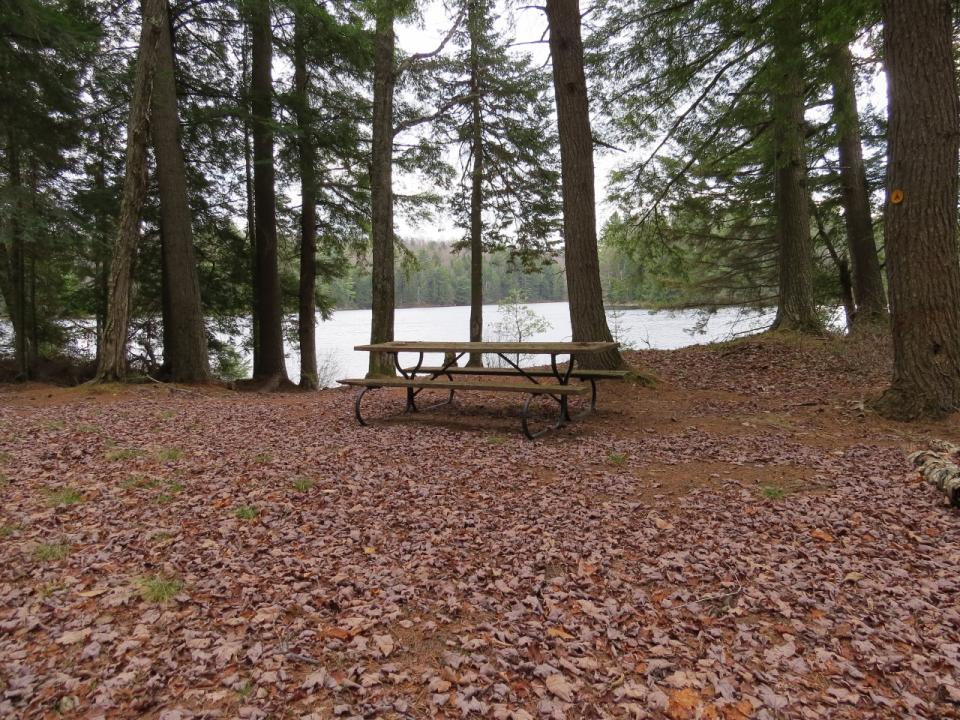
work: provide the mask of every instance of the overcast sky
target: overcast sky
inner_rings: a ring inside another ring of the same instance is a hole
[[[549,50],[545,34],[547,26],[544,11],[532,7],[514,10],[509,16],[501,6],[503,32],[516,44],[515,52],[529,54],[538,65],[543,66],[545,73],[551,73]],[[442,3],[436,0],[421,3],[422,17],[414,22],[398,24],[397,31],[398,46],[408,53],[428,52],[437,48],[450,28],[452,21]],[[397,231],[403,239],[422,239],[452,241],[459,239],[462,233],[453,224],[453,220],[448,214],[440,214],[435,221],[414,226],[398,215],[396,222]],[[617,159],[609,154],[595,154],[596,186],[599,220],[601,224],[612,210],[605,201],[607,179]],[[398,191],[404,191],[422,183],[423,178],[400,177],[398,173],[396,184]],[[450,162],[459,163],[456,150],[451,149]],[[540,43],[541,36],[545,41]]]

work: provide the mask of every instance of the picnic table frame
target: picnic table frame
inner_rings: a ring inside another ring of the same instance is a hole
[[[368,425],[361,412],[362,400],[368,391],[384,387],[404,387],[406,391],[405,413],[413,413],[453,403],[456,389],[521,392],[529,395],[523,405],[521,418],[524,435],[532,439],[575,420],[570,413],[568,399],[570,395],[580,395],[586,392],[586,386],[571,385],[571,379],[589,380],[591,393],[590,407],[583,415],[596,410],[596,380],[602,377],[621,377],[627,375],[618,371],[575,370],[578,356],[603,352],[617,347],[613,342],[452,342],[420,341],[392,341],[384,343],[357,345],[354,350],[391,354],[400,378],[372,378],[339,381],[344,384],[362,387],[354,403],[355,416],[360,425]],[[532,432],[529,425],[531,403],[540,394],[552,398],[560,407],[555,425],[539,432]],[[504,385],[455,383],[453,374],[491,374],[523,378],[533,385]],[[506,363],[507,368],[474,368],[459,366],[459,361],[467,354],[496,355]],[[417,395],[428,389],[449,389],[448,400],[423,408],[417,406]],[[524,368],[511,355],[550,355],[549,371]],[[428,353],[444,353],[444,360],[440,366],[424,367],[424,356]],[[415,365],[405,367],[400,361],[400,353],[418,353]],[[561,368],[557,357],[570,356],[565,367]],[[450,383],[436,381],[445,376]]]

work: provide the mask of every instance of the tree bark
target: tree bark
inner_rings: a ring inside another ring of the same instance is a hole
[[[546,9],[548,20],[561,156],[564,253],[573,341],[613,341],[604,310],[598,258],[592,136],[589,115],[589,102],[583,64],[579,0],[547,0]],[[625,368],[626,364],[617,349],[583,359],[593,367],[609,369]]]
[[[299,294],[299,340],[301,369],[300,388],[315,390],[318,386],[317,354],[315,334],[316,310],[316,245],[317,225],[316,202],[317,186],[316,157],[311,130],[310,97],[305,45],[306,31],[302,15],[298,12],[295,18],[294,40],[295,66],[296,115],[299,135],[298,142],[302,205],[300,222],[301,232]]]
[[[109,227],[110,220],[102,202],[106,189],[106,168],[105,147],[106,139],[102,126],[98,131],[99,144],[97,161],[93,168],[93,184],[100,200],[96,207],[96,219],[97,241],[94,245],[94,266],[96,330],[97,360],[98,362],[101,348],[107,313],[109,289],[108,275],[110,238]]]
[[[254,378],[270,382],[287,380],[283,342],[281,289],[279,282],[275,184],[273,119],[272,114],[272,74],[273,44],[270,0],[256,0],[250,4],[250,23],[252,43],[252,84],[251,93],[254,191],[255,203],[255,286],[259,334],[259,367],[254,367]]]
[[[146,156],[149,133],[150,112],[160,30],[164,15],[164,0],[143,0],[142,7],[143,18],[127,135],[126,162],[118,228],[110,267],[108,308],[95,382],[118,381],[124,378],[127,368],[127,341],[132,299],[132,270],[139,237],[140,216],[146,193],[147,167]]]
[[[179,130],[179,119],[171,25],[167,3],[161,3],[165,16],[161,19],[157,51],[157,67],[154,83],[151,132],[156,160],[160,209],[160,224],[163,270],[162,275],[165,310],[163,332],[163,375],[173,382],[201,383],[209,381],[210,377],[206,335],[192,233],[192,216],[188,201],[186,171]]]
[[[393,167],[393,111],[395,76],[394,10],[390,2],[378,3],[374,44],[374,64],[371,177],[372,225],[372,310],[371,343],[392,342],[394,335],[395,275],[394,233],[392,173]],[[384,353],[371,353],[368,376],[395,375],[392,356]]]
[[[9,254],[4,247],[6,279],[3,284],[4,299],[10,314],[14,343],[14,359],[17,370],[16,375],[17,380],[27,380],[30,376],[27,323],[26,318],[27,311],[25,257],[25,247],[21,217],[23,205],[22,196],[22,177],[19,144],[11,131],[7,147],[9,187],[14,191],[13,209],[9,226],[10,246]]]
[[[255,225],[255,203],[253,183],[253,168],[251,134],[250,130],[251,124],[249,101],[250,78],[249,65],[249,24],[244,24],[241,53],[241,82],[246,94],[243,100],[245,116],[243,125],[244,145],[244,182],[246,205],[246,240],[249,245],[251,296],[251,339],[253,366],[253,375],[257,376],[260,366],[259,316],[256,263],[253,259],[256,254]]]
[[[816,310],[813,294],[813,261],[804,130],[804,71],[802,37],[799,31],[802,21],[802,6],[794,0],[777,0],[774,7],[773,25],[775,80],[772,105],[774,129],[776,232],[779,246],[778,261],[779,290],[777,314],[772,328],[802,332],[816,332],[822,329]]]
[[[483,264],[482,217],[484,165],[482,104],[479,53],[478,45],[480,41],[481,25],[480,9],[476,0],[469,0],[468,15],[468,25],[470,34],[471,110],[472,135],[471,142],[472,163],[470,225],[471,308],[469,326],[470,342],[481,342],[483,333]],[[479,367],[483,365],[481,353],[471,353],[468,359],[468,366]]]
[[[855,76],[852,53],[847,45],[839,44],[831,49],[833,84],[833,120],[837,130],[841,188],[849,253],[852,265],[853,294],[856,305],[853,327],[865,324],[875,324],[886,321],[887,314],[885,293],[874,235],[869,196],[869,190],[863,157],[860,124],[857,104]]]
[[[885,0],[883,36],[888,87],[888,162],[885,219],[886,252],[894,358],[893,382],[877,402],[877,409],[887,417],[906,420],[943,416],[960,408],[960,254],[957,242],[958,156],[960,149],[960,109],[953,52],[952,11],[950,0]]]

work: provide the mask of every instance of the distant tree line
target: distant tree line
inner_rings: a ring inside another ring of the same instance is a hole
[[[431,242],[410,244],[396,271],[395,303],[397,307],[471,305],[471,257],[469,253],[459,252],[448,243]],[[503,251],[494,251],[483,256],[484,270],[482,282],[484,303],[495,304],[518,292],[529,302],[555,302],[566,300],[564,272],[562,266],[548,259],[525,271]],[[372,286],[370,274],[365,265],[358,264],[351,267],[341,276],[321,286],[321,292],[328,297],[331,305],[339,309],[370,308],[372,303]]]

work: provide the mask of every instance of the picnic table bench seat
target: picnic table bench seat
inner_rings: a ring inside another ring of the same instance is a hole
[[[415,378],[411,379],[383,377],[383,378],[372,377],[359,379],[344,379],[336,381],[344,385],[370,388],[393,387],[409,387],[422,389],[433,388],[445,390],[470,390],[500,392],[511,392],[527,394],[539,394],[573,396],[588,394],[588,385],[537,385],[526,383],[502,383],[454,381],[425,378]]]
[[[499,376],[517,376],[517,370],[508,367],[467,366],[453,366],[445,368],[439,366],[419,368],[419,372],[428,373],[440,373],[454,375]],[[611,370],[574,368],[571,372],[571,377],[579,379],[624,379],[628,377],[630,371],[624,370]],[[554,377],[553,371],[549,369],[538,369],[524,368],[525,374],[535,377]],[[413,371],[414,367],[408,367],[403,369],[408,372]]]

